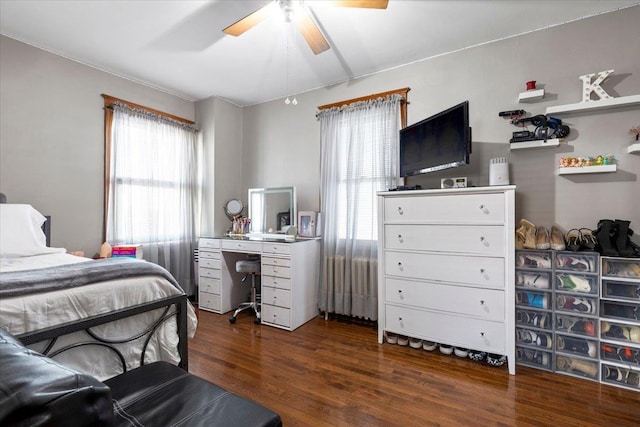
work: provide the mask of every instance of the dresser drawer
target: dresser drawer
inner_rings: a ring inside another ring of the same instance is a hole
[[[204,292],[200,292],[199,295],[198,307],[202,309],[214,311],[219,312],[221,309],[221,301],[219,295],[211,294]]]
[[[218,269],[220,269],[220,259],[208,258],[200,258],[199,261],[199,268]]]
[[[269,254],[290,255],[291,253],[291,244],[274,243],[270,243],[264,242],[262,245],[262,250],[264,254]]]
[[[278,307],[266,304],[265,303],[262,307],[261,317],[263,322],[277,325],[289,328],[291,326],[290,315],[290,311],[288,308]]]
[[[262,246],[262,242],[252,241],[230,240],[222,240],[222,251],[253,253],[261,253]]]
[[[203,249],[206,248],[215,249],[219,249],[220,247],[220,240],[218,239],[210,239],[202,238],[200,239],[199,240],[199,248]]]
[[[384,226],[385,249],[414,250],[460,253],[468,253],[492,256],[504,256],[505,240],[504,226],[457,225],[428,225],[418,224],[414,225],[390,224]]]
[[[472,288],[441,284],[386,278],[386,302],[391,303],[457,313],[494,321],[504,321],[504,292],[500,290]]]
[[[220,259],[220,255],[221,256],[219,251],[201,250],[198,252],[199,259]]]
[[[218,279],[221,277],[219,269],[204,268],[203,269],[201,265],[198,270],[200,278],[200,280],[203,280],[203,278],[213,278]]]
[[[290,278],[290,267],[283,267],[271,265],[263,265],[262,268],[262,273],[261,271],[263,277],[268,276],[273,276],[283,278]]]
[[[270,305],[287,308],[291,308],[290,297],[290,291],[266,286],[263,285],[262,288],[261,300],[262,304],[266,305]]]
[[[265,266],[269,266],[290,267],[291,265],[291,259],[289,258],[277,258],[266,256],[262,256],[262,265]]]
[[[261,279],[262,279],[262,287],[272,287],[282,289],[291,289],[291,278],[278,277],[269,275],[263,275]]]
[[[201,291],[213,294],[220,294],[220,279],[216,278],[202,277],[199,282],[199,287]]]
[[[446,195],[425,196],[419,197],[411,196],[385,197],[384,204],[384,213],[385,223],[420,222],[473,224],[474,223],[504,223],[505,202],[503,194],[468,194],[463,197],[454,194]]]
[[[472,256],[417,253],[409,253],[390,251],[385,251],[385,275],[397,276],[403,278],[410,278],[459,283],[464,285],[500,289],[504,289],[504,281],[505,267],[503,258],[476,257]]]
[[[390,305],[386,305],[385,309],[386,321],[385,330],[399,334],[457,346],[500,354],[504,354],[505,348],[505,327],[503,323],[474,319],[447,314]]]

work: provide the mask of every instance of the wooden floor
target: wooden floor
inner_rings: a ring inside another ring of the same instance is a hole
[[[394,345],[377,343],[377,334],[374,327],[335,320],[314,319],[293,332],[254,324],[248,314],[240,315],[235,325],[228,324],[228,316],[199,311],[199,323],[195,338],[189,342],[190,372],[207,379],[230,391],[258,402],[280,414],[285,426],[395,426],[450,425],[473,426],[640,426],[640,394],[630,391],[589,381],[518,366],[516,376],[510,376],[505,366],[496,368],[466,359]]]

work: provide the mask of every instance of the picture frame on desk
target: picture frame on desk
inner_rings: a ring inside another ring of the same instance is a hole
[[[317,231],[319,212],[312,211],[298,211],[298,235],[301,237],[309,237],[313,238],[318,236],[318,229]]]

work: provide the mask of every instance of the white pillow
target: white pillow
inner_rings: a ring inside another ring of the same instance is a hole
[[[64,248],[50,248],[46,246],[46,237],[41,227],[47,219],[43,215],[30,205],[26,204],[0,204],[0,257],[11,257],[30,256],[51,253],[65,252]]]

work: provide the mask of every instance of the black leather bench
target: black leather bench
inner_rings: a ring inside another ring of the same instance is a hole
[[[203,379],[190,374],[182,369],[165,362],[155,362],[132,370],[103,382],[64,366],[49,358],[26,348],[12,335],[0,327],[0,425],[7,426],[217,426],[277,427],[282,425],[280,417],[270,410],[254,402],[231,393]]]

